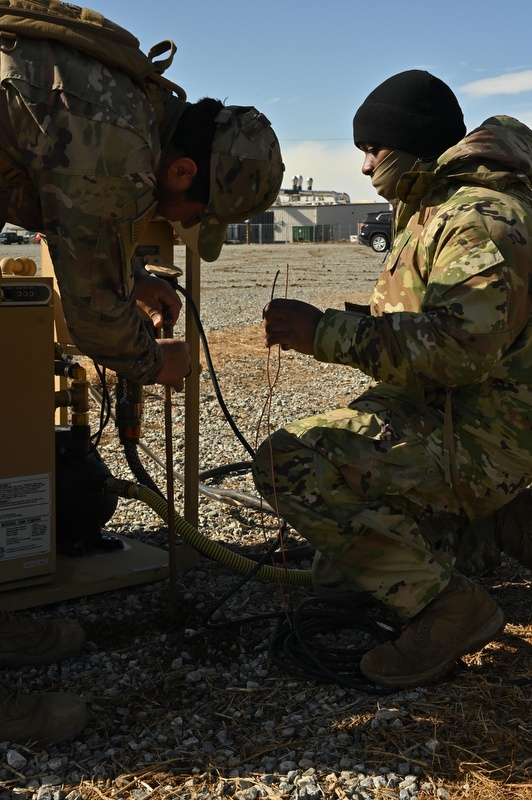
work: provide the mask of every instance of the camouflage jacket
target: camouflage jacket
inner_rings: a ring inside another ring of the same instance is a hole
[[[142,89],[125,74],[61,44],[20,38],[13,52],[0,54],[0,151],[29,178],[26,184],[14,186],[0,182],[0,223],[8,221],[45,234],[60,289],[65,317],[74,342],[84,354],[120,373],[145,383],[153,380],[161,366],[161,351],[144,327],[133,297],[134,273],[131,259],[145,225],[154,213],[156,203],[155,190],[160,148],[155,114]]]
[[[399,182],[394,241],[385,267],[375,286],[368,313],[327,309],[318,328],[314,348],[316,359],[357,367],[380,383],[368,393],[385,397],[393,403],[410,402],[430,414],[431,408],[450,411],[455,440],[468,439],[468,444],[514,475],[532,476],[532,324],[530,320],[532,283],[532,130],[510,117],[493,117],[445,153],[428,171],[406,173]],[[472,499],[467,507],[472,517],[480,512]],[[512,494],[515,485],[504,490]]]

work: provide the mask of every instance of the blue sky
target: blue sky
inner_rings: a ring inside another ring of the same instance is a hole
[[[83,0],[85,4],[135,33],[145,51],[164,38],[173,38],[178,48],[172,67],[164,74],[184,87],[192,103],[204,96],[216,97],[230,104],[253,104],[270,118],[280,141],[286,166],[285,188],[290,188],[293,174],[314,178],[314,188],[348,192],[352,201],[378,199],[368,179],[360,174],[361,156],[352,143],[352,118],[356,109],[374,87],[393,74],[408,69],[426,69],[447,82],[455,92],[462,107],[468,131],[493,114],[511,114],[532,127],[532,2],[528,0],[483,0],[448,0],[444,4],[413,0],[381,0],[377,3],[357,0],[270,0],[261,3],[250,0],[153,0],[143,3],[130,0]]]

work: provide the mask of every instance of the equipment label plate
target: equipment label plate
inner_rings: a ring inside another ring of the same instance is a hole
[[[49,473],[35,475],[19,476],[0,480],[0,560],[15,558],[49,552],[51,547],[51,477]]]

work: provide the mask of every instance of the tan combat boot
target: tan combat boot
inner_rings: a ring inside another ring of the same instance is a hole
[[[85,638],[83,630],[77,621],[65,619],[38,619],[28,615],[10,613],[0,610],[0,667],[28,664],[35,665],[55,663],[74,656],[78,653],[84,642]]]
[[[72,739],[84,728],[87,722],[87,712],[85,704],[75,693],[47,693],[30,695],[0,687],[0,741],[16,742],[20,744],[28,742],[36,743],[42,746],[55,744]]]
[[[500,608],[486,591],[459,574],[454,574],[446,588],[424,609],[408,622],[401,635],[397,640],[385,643],[371,650],[361,658],[360,669],[364,676],[376,684],[389,687],[406,688],[429,684],[445,675],[461,655],[479,650],[498,635],[504,627],[504,617]]]

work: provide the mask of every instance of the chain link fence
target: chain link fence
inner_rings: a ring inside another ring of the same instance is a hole
[[[226,242],[233,244],[262,244],[312,242],[320,243],[336,241],[355,241],[358,236],[358,223],[349,225],[340,223],[326,224],[311,224],[301,225],[289,224],[284,223],[241,223],[229,225]]]

